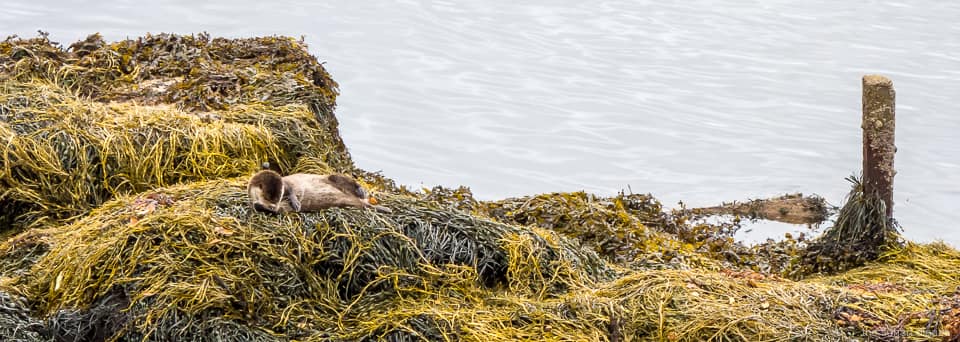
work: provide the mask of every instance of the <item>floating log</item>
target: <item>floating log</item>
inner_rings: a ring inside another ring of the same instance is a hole
[[[800,193],[795,193],[767,199],[755,199],[742,202],[723,203],[718,206],[690,209],[695,214],[708,216],[717,215],[738,215],[750,219],[760,219],[793,224],[818,224],[823,222],[831,215],[835,208],[826,203],[822,197],[816,196],[805,196]]]

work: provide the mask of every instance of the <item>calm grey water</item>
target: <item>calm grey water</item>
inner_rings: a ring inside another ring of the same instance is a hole
[[[844,178],[860,170],[860,76],[878,72],[893,78],[897,92],[897,175],[895,183],[895,214],[911,239],[926,241],[941,239],[960,246],[960,213],[960,2],[935,0],[899,1],[636,1],[307,1],[282,2],[240,1],[113,1],[6,1],[0,8],[0,33],[33,36],[37,28],[49,31],[54,39],[66,44],[98,31],[110,40],[163,32],[189,33],[207,31],[218,36],[302,35],[342,87],[338,110],[342,133],[358,165],[415,187],[466,184],[481,198],[489,199],[543,192],[583,190],[608,195],[625,188],[654,194],[670,206],[681,200],[692,206],[795,192],[816,193],[839,205],[849,187]],[[777,235],[784,228],[764,225],[753,234]]]

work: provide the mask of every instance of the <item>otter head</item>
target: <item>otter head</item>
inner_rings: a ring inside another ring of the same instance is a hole
[[[248,185],[248,193],[251,205],[256,210],[270,212],[279,212],[279,205],[283,197],[285,191],[282,178],[277,172],[270,170],[263,170],[254,175],[251,179]]]

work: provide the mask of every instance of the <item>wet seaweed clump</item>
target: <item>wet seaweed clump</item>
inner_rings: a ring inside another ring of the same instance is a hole
[[[845,270],[861,266],[868,261],[877,259],[883,252],[900,246],[902,242],[896,221],[886,215],[886,205],[878,194],[868,193],[859,179],[855,177],[849,177],[852,187],[844,205],[839,211],[835,224],[815,240],[810,243],[800,259],[798,265],[789,272],[798,275],[816,273],[827,273]]]
[[[621,262],[634,259],[637,253],[644,251],[642,243],[650,232],[644,222],[649,223],[657,222],[663,217],[657,203],[650,203],[650,208],[639,205],[630,212],[625,204],[626,197],[607,199],[580,192],[574,193],[556,193],[510,199],[486,203],[484,209],[492,217],[504,222],[553,230],[569,237],[576,239],[611,260]]]
[[[856,268],[789,278],[785,268],[809,242],[803,235],[746,247],[733,239],[739,219],[711,222],[685,208],[666,211],[652,195],[622,194],[606,197],[577,192],[545,194],[489,201],[475,199],[467,187],[411,191],[385,176],[356,168],[342,143],[332,114],[336,85],[299,41],[281,37],[230,39],[162,34],[107,44],[96,34],[65,49],[42,36],[34,39],[9,38],[0,44],[0,134],[6,141],[0,153],[0,341],[413,341],[570,340],[577,341],[830,340],[957,341],[960,337],[960,252],[943,244],[892,244]],[[264,214],[250,209],[245,192],[246,180],[265,162],[282,172],[349,173],[394,212],[336,208],[313,213]],[[883,212],[883,208],[864,206],[843,209],[856,213]]]

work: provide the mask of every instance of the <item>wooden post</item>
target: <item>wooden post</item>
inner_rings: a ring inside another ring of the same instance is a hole
[[[886,205],[886,215],[888,219],[892,217],[893,199],[894,158],[896,150],[894,143],[895,121],[895,93],[892,81],[882,75],[867,75],[862,78],[862,114],[863,142],[863,182],[865,193],[869,194],[875,192],[879,195]]]

